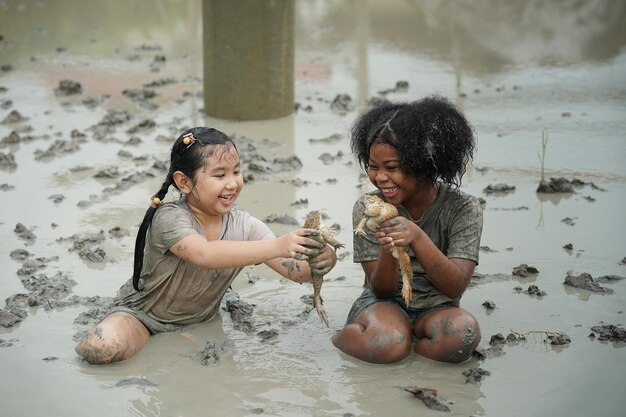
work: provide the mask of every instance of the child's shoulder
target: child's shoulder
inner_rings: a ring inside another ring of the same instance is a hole
[[[176,200],[178,201],[172,201],[160,204],[156,212],[156,214],[160,214],[168,212],[177,211],[183,211],[188,212],[189,210],[188,206],[183,202],[185,201],[180,201]]]
[[[442,205],[454,211],[459,210],[468,210],[475,213],[478,212],[483,212],[478,198],[457,188],[452,188],[448,186],[442,186],[441,191],[444,195],[442,199]]]
[[[180,201],[171,201],[173,202],[162,203],[157,209],[154,216],[152,223],[159,222],[172,222],[177,220],[190,218],[192,214],[188,207],[184,202]]]

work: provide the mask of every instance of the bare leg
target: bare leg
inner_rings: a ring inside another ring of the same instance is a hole
[[[371,363],[389,363],[398,361],[407,357],[410,353],[412,338],[409,319],[400,307],[386,302],[379,302],[370,307],[358,316],[353,323],[347,325],[332,337],[332,341],[335,346],[346,354]]]
[[[144,346],[145,343],[149,340],[150,334],[148,330],[141,322],[131,315],[123,312],[117,312],[108,316],[92,329],[86,337],[75,347],[75,351],[88,362],[92,364],[106,364],[127,359],[131,357]]]
[[[438,361],[454,363],[459,363],[469,359],[481,338],[480,329],[476,320],[469,312],[460,308],[452,307],[436,309],[424,314],[415,321],[413,328],[413,332],[417,339],[414,348],[415,352],[428,358]]]

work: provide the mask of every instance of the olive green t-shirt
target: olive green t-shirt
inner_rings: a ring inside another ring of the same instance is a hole
[[[424,214],[421,220],[417,223],[439,249],[449,258],[461,258],[471,260],[478,264],[479,256],[480,239],[482,231],[483,217],[479,201],[474,197],[441,184],[437,198]],[[428,307],[448,302],[455,303],[459,300],[452,300],[443,294],[431,283],[422,266],[415,257],[410,247],[406,247],[407,251],[411,257],[412,268],[413,272],[412,298],[410,307],[415,308]],[[380,247],[372,231],[365,227],[366,236],[354,235],[353,242],[353,261],[358,263],[378,259]],[[357,226],[363,215],[364,210],[363,195],[353,206],[353,229]],[[400,215],[414,221],[404,206],[396,205]],[[398,291],[396,296],[401,298],[401,290],[402,284],[400,271],[398,269]],[[376,190],[369,194],[375,194],[384,200],[383,194]],[[369,287],[369,278],[365,277],[364,287]]]
[[[216,312],[224,295],[235,278],[243,267],[215,270],[205,269],[183,260],[172,253],[169,249],[181,239],[192,234],[199,234],[205,238],[202,228],[183,200],[162,205],[157,209],[147,234],[143,265],[140,281],[141,291],[137,291],[132,287],[132,278],[119,289],[116,305],[138,311],[163,324],[191,324],[210,319]],[[264,223],[246,212],[234,208],[223,215],[221,240],[247,241],[273,239],[275,235]]]

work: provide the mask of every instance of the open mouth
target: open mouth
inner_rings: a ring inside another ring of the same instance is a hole
[[[229,194],[227,195],[220,195],[219,198],[221,200],[227,202],[231,201],[233,199],[235,195],[233,194]]]
[[[394,197],[399,191],[399,188],[397,187],[384,187],[386,188],[381,187],[380,189],[385,197],[388,198]]]

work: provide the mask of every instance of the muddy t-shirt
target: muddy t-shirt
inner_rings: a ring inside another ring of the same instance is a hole
[[[234,279],[243,268],[208,270],[185,261],[173,254],[169,249],[182,238],[192,234],[198,234],[205,237],[202,227],[189,210],[185,201],[165,203],[157,209],[147,235],[140,284],[141,291],[134,290],[131,278],[119,291],[116,304],[125,306],[142,312],[161,323],[182,324],[196,323],[209,319],[216,313],[222,298]],[[246,212],[234,208],[224,215],[222,222],[221,240],[247,241],[273,239],[275,234],[262,222]]]
[[[405,207],[401,205],[396,206],[400,215],[414,221],[430,238],[437,247],[449,258],[461,258],[471,260],[478,264],[480,240],[483,220],[482,210],[476,198],[457,190],[453,190],[444,185],[440,185],[438,197],[426,211],[419,221],[413,220]],[[415,257],[410,247],[406,247],[407,251],[410,255],[413,273],[412,298],[410,307],[417,308],[427,307],[449,302],[455,302],[459,300],[452,300],[443,294],[431,283],[422,266]],[[354,235],[353,242],[353,259],[355,263],[377,260],[380,251],[380,247],[372,231],[365,227],[366,236]],[[353,229],[357,226],[363,215],[364,210],[363,195],[353,206]],[[396,297],[401,298],[401,275],[398,269],[398,290]],[[375,194],[384,200],[382,193],[377,190],[369,194]],[[364,286],[369,288],[369,277],[366,276]]]

